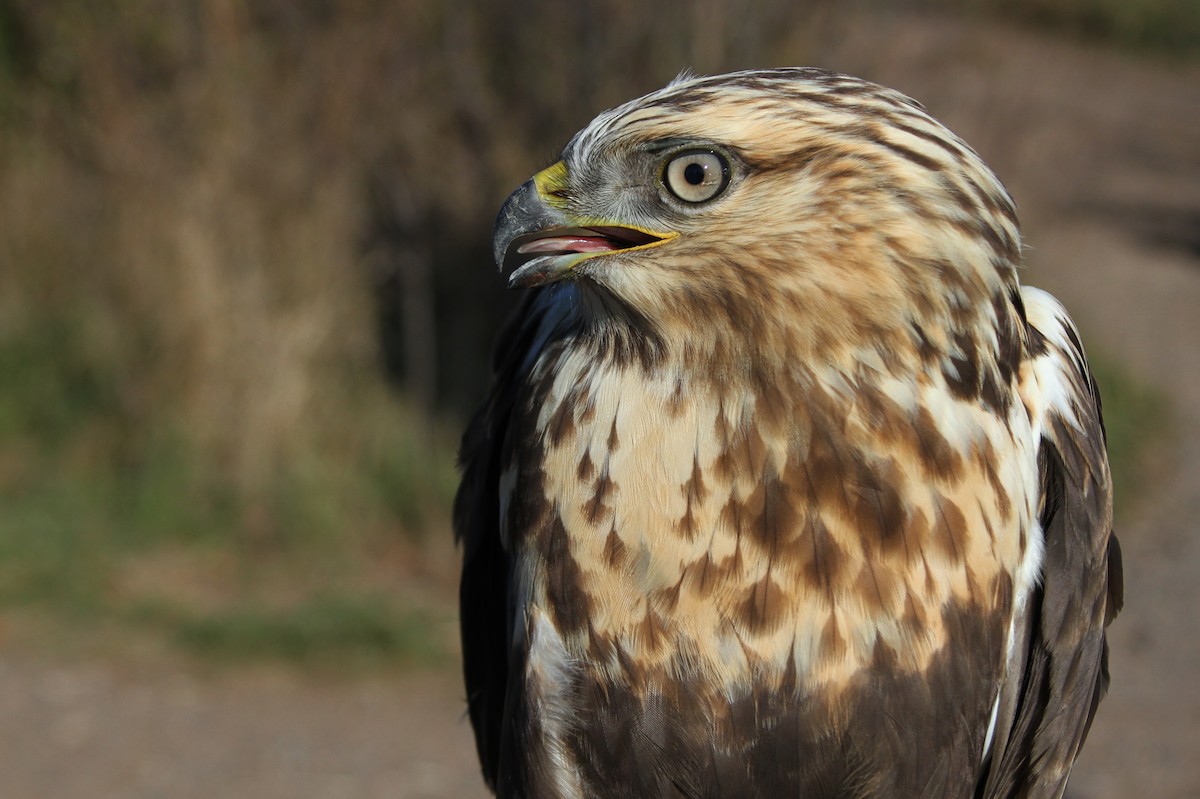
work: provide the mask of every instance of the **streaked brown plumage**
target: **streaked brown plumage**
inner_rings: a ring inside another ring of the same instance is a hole
[[[599,116],[567,145],[562,160],[513,193],[496,224],[496,260],[516,265],[511,283],[532,288],[496,350],[494,389],[465,435],[455,526],[464,546],[462,621],[468,699],[485,777],[502,797],[1059,797],[1107,681],[1105,627],[1120,606],[1121,584],[1099,403],[1073,324],[1053,297],[1016,283],[1021,245],[1014,208],[1003,187],[970,149],[905,96],[862,81],[816,70],[793,69],[688,79]]]

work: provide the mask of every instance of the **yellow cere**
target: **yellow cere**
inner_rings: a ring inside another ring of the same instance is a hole
[[[536,174],[533,179],[539,195],[543,202],[552,207],[562,211],[565,202],[563,191],[567,186],[569,181],[569,174],[565,163],[561,160]]]

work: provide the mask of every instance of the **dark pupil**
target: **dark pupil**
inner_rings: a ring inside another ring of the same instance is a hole
[[[704,183],[706,170],[701,164],[694,162],[685,167],[683,174],[684,179],[690,184],[695,186]]]

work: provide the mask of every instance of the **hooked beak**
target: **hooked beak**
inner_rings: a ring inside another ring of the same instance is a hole
[[[535,287],[556,282],[573,276],[575,266],[586,259],[619,251],[653,246],[675,237],[676,233],[660,233],[604,220],[579,218],[565,211],[564,189],[567,176],[565,164],[560,161],[520,186],[506,201],[498,214],[493,239],[494,258],[500,270],[514,269],[509,278],[509,286],[515,288]]]

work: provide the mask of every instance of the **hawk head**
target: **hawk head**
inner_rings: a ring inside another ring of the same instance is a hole
[[[1020,246],[1014,207],[1003,187],[972,150],[903,94],[856,79],[812,69],[782,69],[683,80],[601,115],[570,142],[559,161],[516,190],[500,211],[494,242],[497,263],[513,270],[509,285],[525,288],[570,279],[578,284],[582,310],[595,323],[632,320],[658,341],[686,341],[693,352],[726,353],[741,339],[760,358],[774,341],[788,358],[834,355],[847,347],[901,349],[897,334],[920,346],[952,350],[954,332],[977,329],[979,313],[991,314],[991,297],[1012,293]]]

